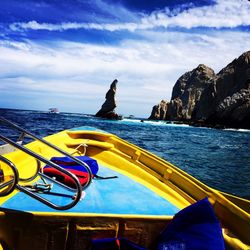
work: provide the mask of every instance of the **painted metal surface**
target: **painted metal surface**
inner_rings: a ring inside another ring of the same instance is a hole
[[[78,213],[82,214],[86,213],[107,214],[154,215],[171,216],[180,210],[168,201],[139,183],[129,178],[124,175],[111,170],[103,166],[99,166],[100,168],[98,174],[102,176],[118,176],[118,178],[108,179],[94,179],[91,185],[85,192],[84,198],[74,207],[68,210],[67,213]],[[44,205],[28,196],[23,193],[19,192],[0,206],[5,208],[31,212],[55,212],[55,210]],[[73,195],[69,191],[67,194],[63,189],[65,196],[51,195],[43,195],[50,199],[55,203],[59,203],[62,205],[66,202],[65,199],[72,199],[65,195]],[[62,191],[58,185],[56,188],[54,184],[53,192],[62,193]]]

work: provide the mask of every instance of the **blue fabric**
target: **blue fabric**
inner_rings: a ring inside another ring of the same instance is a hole
[[[162,233],[160,237],[160,241],[158,246],[158,250],[168,249],[193,250],[223,250],[225,249],[223,236],[219,221],[216,217],[212,206],[206,197],[205,199],[199,201],[182,210],[176,214],[171,222]]]
[[[91,250],[146,250],[146,249],[132,242],[125,238],[105,238],[103,239],[98,239],[92,240],[92,245]]]
[[[71,158],[67,157],[53,157],[52,156],[51,161],[66,169],[72,169],[80,171],[87,172],[85,168],[74,161]],[[93,175],[96,175],[99,169],[99,167],[96,160],[91,158],[87,156],[77,156],[76,158],[84,162],[89,166],[91,170]],[[45,168],[49,167],[50,166],[45,166]]]

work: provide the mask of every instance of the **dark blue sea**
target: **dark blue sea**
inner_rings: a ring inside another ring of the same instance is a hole
[[[219,190],[250,199],[250,130],[222,130],[207,128],[201,128],[184,125],[167,124],[164,122],[153,122],[147,121],[141,122],[140,119],[124,119],[120,121],[112,121],[96,118],[90,115],[70,113],[51,114],[47,112],[6,109],[0,109],[0,115],[37,135],[43,137],[70,128],[82,126],[92,126],[112,133],[128,141],[161,157],[182,169],[206,184]],[[0,126],[0,133],[6,135],[13,137],[12,132]]]

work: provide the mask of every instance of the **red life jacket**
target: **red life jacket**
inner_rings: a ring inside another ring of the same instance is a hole
[[[53,157],[52,156],[51,161],[59,165],[59,166],[72,173],[77,177],[79,181],[82,186],[87,182],[89,173],[88,175],[86,168],[81,165],[79,165],[70,158],[68,157]],[[43,173],[48,176],[54,178],[58,181],[70,187],[76,188],[75,187],[75,183],[73,179],[67,175],[56,169],[50,166],[46,165],[43,169]],[[97,173],[99,169],[97,162],[97,161],[87,156],[79,156],[75,158],[77,158],[82,161],[86,163],[90,168],[92,172],[92,174],[91,178],[93,178]]]

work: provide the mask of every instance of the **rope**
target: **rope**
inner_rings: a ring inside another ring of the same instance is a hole
[[[36,183],[38,184],[30,185],[25,185],[24,187],[28,188],[30,191],[35,192],[42,192],[42,193],[46,192],[50,192],[50,189],[51,191],[53,185],[52,184],[48,184]]]
[[[74,152],[70,154],[72,155],[76,153],[80,154],[78,155],[83,155],[83,157],[86,153],[86,151],[88,146],[86,143],[82,143],[80,144],[76,147]],[[83,145],[84,149],[83,153],[80,152],[80,150],[77,150],[81,147],[82,147]],[[87,142],[89,141],[88,139]]]

